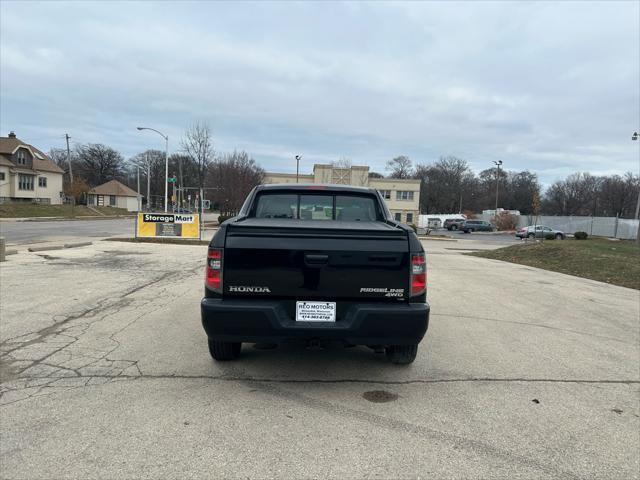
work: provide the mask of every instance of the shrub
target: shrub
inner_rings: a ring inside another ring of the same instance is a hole
[[[514,215],[507,213],[501,213],[494,217],[493,222],[497,229],[502,231],[509,230],[516,230],[518,222],[518,218]]]
[[[555,240],[555,234],[551,233],[547,233],[544,238],[547,240]]]
[[[228,215],[219,215],[218,219],[218,223],[221,224],[225,221],[232,217]]]
[[[586,232],[580,231],[578,231],[574,233],[574,238],[577,240],[585,240],[588,238],[588,234]]]

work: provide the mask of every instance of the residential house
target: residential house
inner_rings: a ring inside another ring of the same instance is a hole
[[[0,202],[33,202],[51,204],[61,204],[63,197],[63,177],[64,171],[53,162],[45,153],[31,145],[17,138],[16,134],[12,130],[7,137],[0,137]]]
[[[138,199],[138,193],[127,186],[116,180],[112,180],[95,187],[88,191],[87,202],[87,206],[106,206],[126,209],[133,212],[139,210]]]
[[[369,166],[336,167],[332,165],[316,164],[313,170],[313,174],[299,174],[296,179],[296,174],[266,172],[264,183],[293,183],[342,184],[375,188],[380,192],[395,220],[411,224],[417,224],[419,212],[420,188],[420,180],[412,179],[369,178]]]

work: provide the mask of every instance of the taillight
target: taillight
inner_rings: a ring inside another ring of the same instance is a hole
[[[426,259],[424,254],[412,254],[411,269],[411,296],[416,296],[426,292]]]
[[[217,293],[222,293],[222,270],[223,250],[217,249],[209,248],[207,257],[206,276],[206,286]]]

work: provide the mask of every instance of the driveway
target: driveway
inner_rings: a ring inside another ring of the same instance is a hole
[[[1,302],[0,344],[2,380],[0,461],[4,478],[311,478],[637,478],[640,442],[639,307],[637,291],[522,266],[461,255],[460,242],[428,241],[430,327],[413,366],[395,366],[366,348],[308,350],[298,345],[263,351],[244,344],[241,361],[226,363],[211,362],[199,318],[205,247],[98,242],[87,248],[14,255],[0,268]]]

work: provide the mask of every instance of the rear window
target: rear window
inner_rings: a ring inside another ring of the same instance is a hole
[[[362,221],[376,221],[379,217],[375,200],[372,196],[352,195],[308,194],[266,193],[258,196],[253,216],[259,218],[313,220]]]

